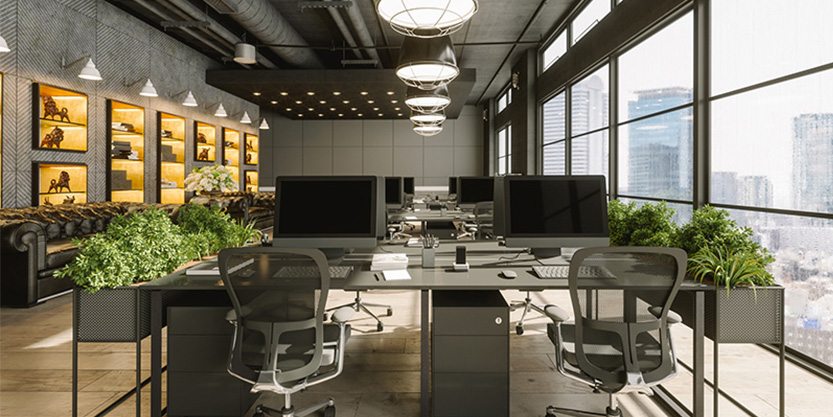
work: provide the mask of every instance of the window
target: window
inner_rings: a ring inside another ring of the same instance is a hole
[[[542,55],[543,59],[543,66],[542,70],[546,70],[562,56],[567,52],[567,31],[562,31],[544,50]]]
[[[608,85],[609,75],[608,66],[606,65],[583,79],[571,87],[571,135],[577,135],[602,128],[608,126],[608,102],[609,92]]]
[[[498,149],[497,174],[500,175],[504,175],[511,172],[511,125],[508,125],[497,132]]]
[[[544,103],[542,111],[543,129],[543,171],[544,175],[566,175],[565,145],[566,139],[566,118],[565,97],[566,93],[562,92]]]
[[[572,44],[576,43],[610,12],[610,0],[591,0],[583,10],[575,17],[571,23],[573,40]]]
[[[505,92],[498,98],[497,103],[497,109],[498,113],[502,112],[512,101],[512,90],[511,85],[506,88]]]

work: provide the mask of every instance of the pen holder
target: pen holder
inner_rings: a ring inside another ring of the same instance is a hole
[[[422,248],[422,268],[435,268],[435,254],[436,248]]]

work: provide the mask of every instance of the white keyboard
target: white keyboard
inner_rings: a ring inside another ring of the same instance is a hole
[[[273,276],[273,278],[317,278],[319,275],[319,271],[317,267],[305,266],[283,266]],[[347,278],[354,269],[352,266],[328,266],[331,278]]]
[[[532,266],[533,270],[540,279],[565,279],[569,277],[570,266]],[[579,278],[612,278],[614,277],[609,271],[602,267],[588,266],[580,266],[578,272]]]

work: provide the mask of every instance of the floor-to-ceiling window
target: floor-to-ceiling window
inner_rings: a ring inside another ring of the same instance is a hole
[[[504,175],[511,172],[511,125],[507,125],[499,130],[496,136],[498,153],[497,154],[497,175]]]
[[[608,138],[609,114],[609,66],[605,65],[578,81],[570,87],[570,156],[570,175],[584,175],[599,174],[607,176],[609,169],[609,142]]]
[[[566,175],[566,125],[565,91],[549,99],[543,104],[541,117],[543,122],[542,136],[543,140],[542,160],[543,164],[543,174],[548,175]]]

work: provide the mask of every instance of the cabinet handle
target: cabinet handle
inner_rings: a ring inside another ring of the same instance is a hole
[[[498,325],[502,324],[502,318],[500,317],[496,317],[495,320],[495,324]]]

